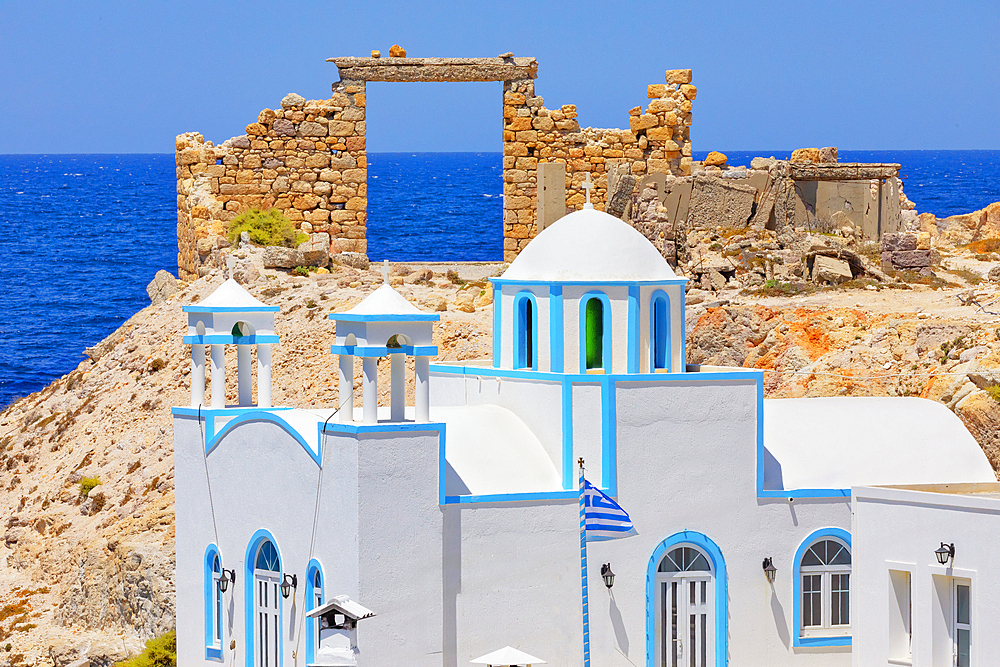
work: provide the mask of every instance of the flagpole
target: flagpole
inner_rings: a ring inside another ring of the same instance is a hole
[[[580,527],[581,580],[582,584],[583,637],[584,659],[583,663],[584,667],[590,667],[589,607],[588,588],[586,522],[585,499],[584,464],[584,459],[580,456],[579,461]]]

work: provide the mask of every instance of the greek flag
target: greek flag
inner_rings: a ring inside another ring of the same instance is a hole
[[[616,502],[585,479],[581,501],[584,506],[586,541],[602,541],[631,536],[637,534],[627,512],[620,507]]]

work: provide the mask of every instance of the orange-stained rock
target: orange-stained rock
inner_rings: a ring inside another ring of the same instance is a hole
[[[389,56],[394,57],[405,58],[407,54],[406,55],[406,50],[401,47],[397,44],[394,44],[389,50]]]

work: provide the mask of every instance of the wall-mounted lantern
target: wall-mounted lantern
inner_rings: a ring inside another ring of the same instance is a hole
[[[953,561],[955,553],[955,548],[954,543],[948,544],[942,542],[939,548],[935,552],[937,560],[941,565],[946,565],[951,560]]]
[[[297,589],[297,574],[285,574],[281,583],[280,588],[282,596],[287,599],[291,593],[292,589]]]
[[[607,588],[610,590],[613,586],[615,575],[611,569],[610,562],[602,565],[601,571],[601,575]]]
[[[235,585],[236,581],[236,574],[234,570],[227,570],[223,567],[222,572],[218,582],[220,590],[222,593],[226,592],[230,583]]]
[[[773,564],[771,557],[765,557],[762,564],[763,570],[768,583],[773,584],[775,580],[777,571],[776,568]]]

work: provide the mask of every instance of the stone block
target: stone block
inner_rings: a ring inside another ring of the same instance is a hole
[[[794,150],[789,161],[794,163],[799,162],[819,162],[819,148],[802,148]]]
[[[300,95],[293,93],[289,93],[282,99],[281,103],[282,109],[291,109],[305,106],[306,99]]]
[[[689,84],[684,84],[680,86],[681,93],[688,99],[692,101],[696,99],[697,90],[696,86]]]
[[[651,99],[663,98],[666,94],[666,86],[663,84],[650,84],[647,88],[647,97]]]
[[[668,141],[672,139],[673,133],[673,129],[669,127],[654,127],[647,130],[646,137],[648,140],[661,141]]]
[[[319,123],[309,121],[305,121],[300,124],[297,131],[297,135],[304,137],[323,137],[327,136],[327,127]]]
[[[812,279],[817,282],[823,282],[833,284],[837,284],[854,279],[849,262],[836,258],[818,255],[814,259],[812,274]]]
[[[697,176],[692,189],[688,217],[689,228],[742,228],[747,226],[753,207],[756,191],[752,186],[735,183],[730,180],[707,176]]]
[[[692,80],[692,70],[688,69],[681,69],[679,70],[667,70],[665,74],[666,84],[689,84]]]
[[[336,120],[329,123],[327,131],[330,136],[337,137],[350,137],[355,134],[355,123],[350,121]]]
[[[267,133],[266,127],[265,127],[259,123],[250,123],[246,128],[246,134],[252,136],[261,136]]]
[[[882,252],[908,251],[917,249],[917,239],[914,235],[905,233],[887,233],[882,235]]]
[[[712,151],[705,157],[704,164],[707,166],[722,166],[726,164],[728,159],[726,155],[716,151]]]
[[[897,251],[892,253],[892,264],[898,268],[905,269],[917,269],[931,266],[932,261],[931,250],[907,250],[905,251]]]
[[[837,147],[826,147],[819,149],[818,161],[821,163],[836,164],[838,159],[838,151]]]

